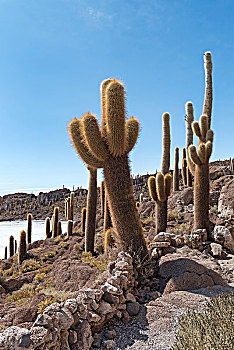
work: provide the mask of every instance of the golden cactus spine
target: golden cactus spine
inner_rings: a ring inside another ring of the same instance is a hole
[[[173,191],[178,191],[179,189],[179,148],[177,147],[175,147],[174,154],[174,164],[173,181]]]
[[[50,219],[48,216],[45,221],[46,231],[46,238],[51,238],[52,235],[50,227]]]
[[[69,131],[73,144],[81,158],[91,167],[104,169],[104,175],[111,215],[116,232],[120,239],[123,249],[131,254],[138,252],[141,259],[148,257],[148,252],[134,198],[128,162],[128,152],[133,148],[138,136],[139,128],[139,122],[133,118],[126,123],[125,120],[125,94],[123,84],[114,79],[108,79],[102,83],[101,88],[102,122],[102,127],[100,132],[96,117],[88,113],[81,120],[74,119],[69,124]]]
[[[14,254],[14,237],[11,235],[9,239],[9,255],[11,258]]]
[[[197,150],[194,145],[189,145],[189,155],[195,166],[194,191],[194,230],[199,229],[206,229],[209,237],[209,180],[209,160],[212,152],[213,140],[213,133],[208,127],[208,121],[205,125],[204,120],[209,118],[203,115],[200,119],[200,123],[194,122],[193,127],[194,132],[199,138],[199,144]]]
[[[20,233],[20,239],[18,253],[18,263],[21,264],[27,257],[27,252],[26,237],[26,233],[23,229]]]
[[[52,236],[53,238],[57,237],[58,233],[57,235],[57,230],[59,218],[59,209],[60,208],[56,207],[54,208],[54,212],[52,220]]]
[[[182,163],[182,174],[183,184],[185,188],[187,185],[187,165],[186,152],[186,148],[183,148]]]
[[[97,169],[88,166],[89,174],[89,184],[87,202],[86,222],[85,229],[85,252],[89,252],[94,253],[94,243],[95,237],[96,223],[96,219],[97,197]]]
[[[27,244],[30,244],[32,241],[32,214],[29,213],[27,216]]]
[[[82,208],[81,215],[81,227],[82,233],[85,233],[86,216],[86,208],[84,208],[86,207]]]
[[[72,236],[73,222],[72,220],[68,220],[67,225],[67,236]]]

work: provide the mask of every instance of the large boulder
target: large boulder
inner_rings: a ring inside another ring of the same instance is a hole
[[[216,226],[215,226],[213,231],[212,233],[212,237],[216,243],[221,244],[231,252],[234,253],[234,240],[229,229],[223,226],[219,225],[218,225]]]
[[[233,197],[234,189],[234,176],[230,175],[229,176],[225,176],[225,181],[220,193],[220,195],[218,203],[218,210],[221,216],[226,218],[233,217],[234,215],[234,195]]]

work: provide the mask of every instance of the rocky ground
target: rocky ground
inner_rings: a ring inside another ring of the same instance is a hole
[[[144,198],[138,207],[146,241],[156,261],[154,278],[146,279],[135,289],[131,307],[124,313],[122,320],[105,326],[100,334],[95,336],[92,349],[169,349],[174,341],[180,315],[187,309],[203,310],[207,299],[222,291],[230,292],[234,286],[234,179],[227,162],[215,162],[210,165],[211,187],[210,225],[212,234],[205,242],[200,239],[203,233],[191,234],[193,221],[193,189],[184,188],[181,181],[181,189],[170,196],[168,202],[168,232],[155,236],[154,203],[149,197],[147,186],[148,175],[133,178],[135,199],[139,201],[141,192]],[[28,246],[28,259],[21,265],[17,265],[17,255],[6,260],[0,260],[0,331],[10,326],[15,325],[29,329],[40,313],[53,302],[60,302],[69,298],[76,297],[77,293],[88,288],[99,288],[107,278],[107,265],[116,259],[118,248],[117,241],[105,256],[104,252],[103,232],[103,219],[100,214],[100,203],[98,203],[96,243],[96,257],[84,253],[84,236],[80,228],[80,210],[86,203],[86,192],[78,189],[75,193],[76,203],[73,237],[62,236],[34,242]],[[26,218],[27,208],[31,209],[40,202],[41,206],[37,208],[38,217],[33,213],[34,218],[43,218],[52,215],[54,205],[64,206],[64,199],[71,194],[67,188],[50,194],[41,194],[28,200],[13,205],[15,199],[14,195],[1,197],[1,209],[8,202],[7,210],[1,211],[2,219],[16,219],[17,208],[21,208],[23,214],[17,218]]]

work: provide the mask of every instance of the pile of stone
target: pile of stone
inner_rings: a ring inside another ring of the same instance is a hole
[[[62,303],[55,303],[47,307],[42,314],[39,315],[30,330],[14,326],[10,327],[0,334],[0,350],[27,349],[34,350],[57,349],[70,350],[77,349],[88,350],[93,346],[98,348],[100,344],[100,338],[98,335],[105,324],[110,320],[121,320],[128,321],[130,316],[136,315],[140,310],[140,306],[134,295],[134,291],[138,284],[132,263],[132,258],[126,253],[120,252],[115,263],[111,263],[109,266],[110,275],[103,286],[99,289],[88,289],[79,293],[77,297],[73,299],[69,299]],[[113,345],[114,340],[107,339],[106,347],[109,348]]]

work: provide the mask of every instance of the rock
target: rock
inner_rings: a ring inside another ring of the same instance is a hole
[[[101,333],[97,334],[99,333],[96,333],[93,338],[93,340],[92,347],[100,349],[99,348],[101,347],[102,335]]]
[[[76,343],[78,338],[77,337],[77,332],[73,330],[70,330],[69,332],[68,341],[70,345],[71,343],[71,345],[75,343]]]
[[[154,237],[153,241],[156,242],[170,242],[170,234],[168,234],[165,232],[161,232],[159,233]],[[175,236],[174,234],[173,236]]]
[[[77,304],[76,299],[67,299],[65,302],[64,307],[67,309],[73,314],[77,311]]]
[[[156,248],[160,249],[161,248],[165,248],[170,246],[170,242],[168,241],[164,242],[157,242],[149,244],[149,249],[153,249]]]
[[[126,309],[129,315],[131,316],[135,316],[139,313],[140,309],[140,304],[137,302],[127,302],[126,307]]]
[[[114,342],[116,341],[111,340],[107,340],[105,341],[104,342],[104,347],[105,345],[106,349],[110,349],[114,347],[116,343]]]
[[[7,328],[4,332],[0,334],[0,350],[14,350],[12,349],[19,350],[25,348],[25,349],[29,348],[30,342],[30,334],[29,330],[15,326],[14,326]]]
[[[6,292],[2,285],[0,285],[0,295],[7,293]]]
[[[130,321],[130,317],[128,312],[125,310],[123,310],[122,313],[122,318],[123,322],[129,322]]]
[[[97,310],[98,313],[102,316],[103,316],[112,311],[113,311],[113,309],[111,305],[103,300],[101,300],[99,304],[99,306]]]
[[[187,207],[187,211],[190,213],[193,213],[194,212],[194,208],[193,204],[189,204]]]
[[[136,298],[135,297],[132,293],[128,292],[126,295],[126,301],[135,302],[136,302]]]
[[[220,259],[225,257],[225,253],[223,252],[222,245],[220,244],[215,243],[211,243],[210,245],[211,249],[211,252],[214,257]]]
[[[107,330],[106,332],[105,330],[104,336],[108,339],[110,340],[115,338],[116,336],[116,331],[114,330]]]
[[[34,326],[36,327],[32,327],[30,331],[30,345],[33,346],[33,350],[34,349],[40,345],[51,339],[52,339],[52,335],[50,334],[49,330],[43,327],[39,326]]]
[[[33,326],[42,326],[46,328],[50,328],[51,327],[53,323],[52,322],[52,318],[49,316],[45,314],[39,314]]]
[[[108,292],[104,292],[103,297],[102,297],[104,301],[105,301],[111,304],[116,304],[118,301],[118,297],[115,296]]]
[[[91,329],[90,325],[89,325],[88,321],[84,320],[80,325],[79,329],[77,330],[78,338],[79,339],[77,349],[88,350],[89,350],[92,344],[93,340]]]
[[[221,244],[231,252],[234,253],[234,240],[232,236],[230,231],[226,227],[219,225],[214,227],[214,231],[212,233],[212,237],[216,243],[217,243]]]

